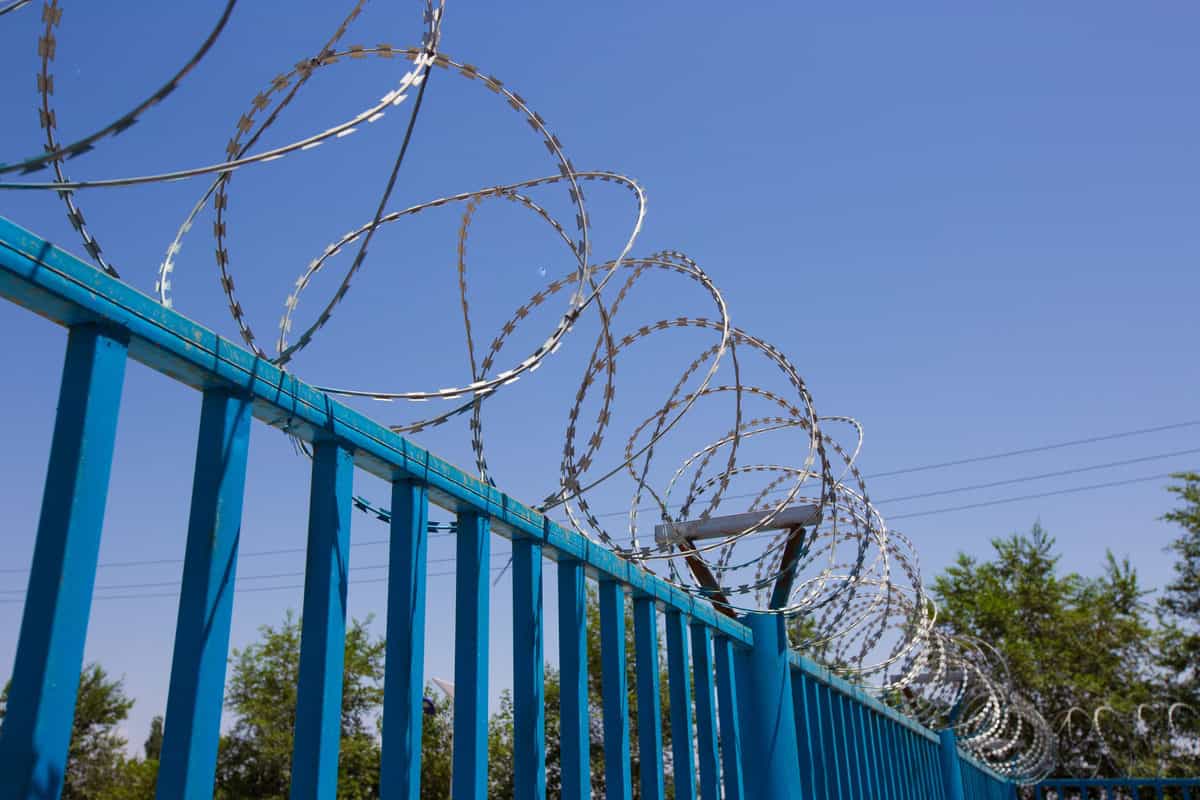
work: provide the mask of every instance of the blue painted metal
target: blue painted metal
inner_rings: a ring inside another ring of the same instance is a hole
[[[726,800],[742,800],[747,797],[745,793],[742,756],[743,748],[738,715],[739,708],[738,683],[735,677],[734,646],[725,636],[716,636],[714,643],[714,652],[719,710],[719,728],[721,743],[721,757],[723,784]]]
[[[755,647],[737,653],[738,695],[747,796],[759,800],[788,800],[800,785],[800,781],[785,618],[775,614],[757,614],[748,616],[747,622],[753,633]]]
[[[879,798],[883,794],[882,790],[877,784],[875,777],[875,767],[868,718],[869,711],[864,707],[858,704],[851,704],[854,710],[860,749],[860,762],[862,769],[862,785],[866,796]]]
[[[5,800],[57,798],[61,792],[82,663],[108,485],[127,350],[127,337],[92,324],[72,328],[68,339],[43,499],[8,703],[0,740],[0,797]]]
[[[949,728],[940,731],[940,760],[942,784],[945,800],[966,800],[965,795],[956,735],[953,729]]]
[[[695,762],[693,756],[692,690],[689,669],[687,622],[677,610],[669,610],[665,616],[666,641],[668,654],[668,678],[670,697],[670,715],[672,738],[674,800],[694,800],[696,795]]]
[[[789,672],[792,685],[792,700],[794,708],[793,714],[795,723],[801,786],[806,797],[815,797],[812,744],[808,732],[808,721],[806,680],[804,674],[794,669]]]
[[[558,563],[558,605],[560,664],[560,738],[562,800],[587,800],[590,796],[590,732],[588,702],[588,685],[586,593],[584,563],[572,560],[563,560]]]
[[[353,488],[353,462],[351,452],[336,441],[325,440],[314,444],[296,714],[296,725],[292,760],[290,797],[294,800],[332,800],[336,796],[341,723],[346,611],[347,606],[351,504]]]
[[[251,418],[249,403],[222,390],[206,391],[202,403],[184,567],[156,793],[157,798],[211,798],[213,793],[233,601]]]
[[[517,800],[544,800],[546,793],[543,635],[542,546],[528,538],[513,541],[513,641],[514,661],[513,686],[514,720],[514,795]]]
[[[693,674],[695,690],[695,703],[697,730],[697,745],[700,774],[700,797],[704,800],[720,800],[719,748],[718,744],[714,666],[712,652],[712,637],[709,627],[694,621],[691,624]]]
[[[828,780],[828,772],[832,759],[827,754],[823,732],[821,687],[819,683],[803,673],[799,673],[803,680],[806,709],[806,734],[812,756],[812,796],[818,800],[828,800],[832,795]]]
[[[488,652],[490,581],[490,535],[488,518],[473,510],[458,514],[457,534],[455,658],[454,662],[455,690],[454,702],[452,796],[457,800],[484,800],[487,795]]]
[[[661,721],[661,701],[659,686],[658,634],[655,603],[650,597],[634,597],[633,610],[635,637],[639,744],[641,797],[645,800],[661,800],[665,795]]]
[[[219,384],[254,398],[254,417],[308,441],[333,435],[354,451],[355,465],[389,482],[407,476],[428,486],[430,501],[453,512],[466,507],[490,517],[493,531],[510,538],[518,532],[541,539],[561,557],[583,561],[597,578],[603,576],[674,607],[747,647],[752,643],[747,627],[715,610],[709,602],[697,599],[575,532],[555,524],[526,505],[408,441],[386,427],[229,341],[12,223],[0,217],[0,295],[63,325],[102,320],[130,332],[129,357],[196,389],[205,390]]]
[[[402,478],[392,483],[388,573],[387,624],[381,754],[380,794],[383,800],[420,800],[420,786],[424,675],[424,656],[428,530],[428,496],[424,485]]]
[[[630,798],[628,687],[626,683],[624,593],[635,596],[635,610],[644,798],[663,795],[656,605],[665,611],[676,798],[694,797],[690,695],[695,694],[701,798],[794,796],[856,800],[860,795],[899,800],[956,800],[943,791],[938,736],[806,658],[787,652],[776,620],[737,621],[438,458],[315,389],[6,221],[0,219],[0,294],[72,329],[8,720],[0,737],[0,800],[54,797],[58,792],[82,654],[126,347],[130,357],[201,391],[206,395],[159,796],[210,796],[215,725],[219,724],[231,585],[233,581],[247,411],[315,446],[292,796],[331,798],[336,788],[351,483],[354,465],[393,482],[381,795],[389,800],[419,798],[427,508],[429,501],[459,514],[454,798],[482,798],[486,793],[487,753],[488,555],[492,533],[514,540],[514,713],[518,726],[514,767],[517,797],[541,799],[545,795],[540,558],[558,560],[560,665],[562,682],[561,773],[564,799],[590,797],[585,576],[600,580],[603,702],[607,796]],[[1014,787],[964,753],[950,750],[969,800],[1011,796]],[[686,626],[690,624],[694,687],[689,687]],[[214,427],[239,435],[211,434]]]
[[[629,711],[626,670],[625,635],[625,604],[622,586],[614,581],[601,580],[598,589],[601,623],[601,657],[606,799],[611,800],[630,800],[632,793],[630,758]]]
[[[839,757],[837,770],[839,782],[840,796],[846,800],[856,800],[859,796],[852,785],[852,754],[849,748],[850,743],[845,716],[845,695],[836,691],[831,691],[831,705],[834,730],[835,746]]]

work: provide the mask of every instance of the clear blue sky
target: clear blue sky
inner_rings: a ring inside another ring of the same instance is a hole
[[[820,413],[856,416],[868,431],[860,463],[868,474],[1200,418],[1196,301],[1200,298],[1200,106],[1196,98],[1198,8],[1190,3],[842,4],[476,4],[450,3],[442,49],[503,79],[548,120],[577,167],[609,169],[637,177],[649,191],[649,218],[635,253],[677,248],[696,258],[721,287],[735,322],[785,350],[808,383]],[[137,365],[130,364],[100,561],[163,560],[165,564],[102,568],[86,648],[138,698],[127,732],[136,745],[165,700],[190,483],[199,396]],[[405,389],[450,386],[468,373],[454,286],[455,209],[440,209],[380,234],[368,266],[326,335],[293,365],[310,382]],[[1132,558],[1150,588],[1170,578],[1164,479],[899,520],[900,515],[1198,468],[1193,454],[880,506],[915,542],[928,580],[962,551],[986,556],[989,539],[1042,523],[1057,537],[1065,568],[1095,573],[1107,548]],[[249,316],[265,334],[273,330],[292,280],[327,243],[371,217],[406,119],[395,114],[339,143],[239,173],[231,184],[231,256]],[[346,3],[243,3],[216,49],[178,94],[127,133],[67,168],[76,179],[138,174],[214,162],[256,90],[325,41]],[[92,4],[67,2],[54,66],[59,130],[68,139],[108,122],[158,86],[215,20],[219,4]],[[0,678],[13,660],[66,335],[48,323],[0,303],[5,403],[1,451]],[[435,72],[393,205],[555,172],[536,136],[480,85]],[[487,415],[489,460],[503,488],[533,503],[554,486],[567,409],[592,340],[581,332],[545,368],[498,396]],[[276,431],[255,427],[244,522],[241,590],[300,584],[309,467]],[[477,338],[486,342],[515,305],[569,265],[547,231],[512,208],[485,205],[469,246]],[[81,206],[109,256],[132,284],[151,292],[156,264],[204,184],[191,182],[81,195]],[[872,481],[872,495],[880,500],[1200,448],[1200,425]],[[348,62],[320,71],[266,142],[275,145],[346,118],[376,101],[404,69],[399,62]],[[5,98],[0,161],[39,151],[35,81],[40,12],[33,5],[0,23],[0,95]],[[665,337],[623,361],[613,428],[626,433],[653,408],[702,339]],[[176,282],[179,310],[227,335],[235,335],[221,302],[206,215],[186,242]],[[54,196],[0,192],[0,212],[75,252],[82,252]],[[419,4],[374,3],[343,41],[411,45],[419,37]],[[629,301],[629,324],[712,312],[700,294],[663,279]],[[235,647],[300,603],[300,588],[239,593],[235,605]],[[427,675],[451,677],[452,582],[439,576],[431,589]],[[631,222],[625,192],[590,190],[598,257],[609,257]],[[351,564],[356,580],[382,578],[384,526],[357,515]],[[496,689],[511,684],[508,583],[494,589],[492,678]],[[687,422],[677,456],[725,432],[728,409],[702,408]],[[464,424],[416,440],[465,467],[471,462]],[[355,584],[351,613],[383,615],[384,584]],[[597,510],[622,510],[630,496],[624,483],[597,491]],[[453,570],[448,536],[430,550],[435,575]],[[553,320],[544,314],[521,333],[525,348],[542,340]],[[312,313],[344,258],[307,295],[300,312]],[[385,422],[411,419],[404,407],[367,407]],[[386,503],[383,485],[360,474],[357,490]],[[794,441],[779,439],[777,461],[795,460]],[[564,214],[562,191],[538,195]]]

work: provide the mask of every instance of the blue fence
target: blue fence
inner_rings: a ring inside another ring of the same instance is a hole
[[[1164,778],[1125,778],[1121,779],[1054,779],[1043,781],[1034,789],[1026,791],[1026,796],[1041,800],[1152,800],[1190,800],[1194,796],[1200,800],[1200,779]]]
[[[629,697],[633,691],[644,711],[638,716],[642,799],[664,798],[669,776],[676,800],[810,798],[837,800],[986,800],[1015,797],[1015,787],[958,749],[952,733],[928,730],[788,649],[780,618],[756,615],[739,622],[564,528],[277,368],[5,220],[0,219],[0,295],[70,329],[42,507],[0,749],[0,800],[55,798],[60,794],[87,629],[125,362],[130,357],[204,393],[158,784],[158,798],[210,798],[213,793],[251,417],[288,430],[312,445],[313,457],[291,797],[334,798],[336,791],[353,475],[358,468],[392,483],[381,792],[388,800],[419,798],[428,503],[457,513],[456,615],[453,798],[467,800],[487,796],[488,553],[493,535],[512,540],[516,797],[545,797],[542,570],[547,559],[557,564],[562,798],[577,800],[591,795],[587,684],[585,580],[599,582],[604,769],[607,798],[631,798]],[[664,770],[656,631],[662,613],[666,631],[671,771]],[[633,605],[635,652],[625,653],[625,605]],[[637,686],[626,686],[626,658],[634,657]]]

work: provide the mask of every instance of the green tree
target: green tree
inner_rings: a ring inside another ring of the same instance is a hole
[[[163,740],[163,715],[157,715],[152,719],[150,732],[143,746],[146,760],[156,762],[160,759]]]
[[[1032,702],[1048,722],[1055,725],[1071,707],[1077,705],[1090,710],[1106,702],[1125,712],[1153,697],[1150,668],[1152,631],[1147,622],[1148,610],[1137,573],[1127,559],[1119,560],[1108,552],[1099,578],[1060,572],[1054,541],[1038,523],[1029,534],[992,540],[993,560],[982,562],[963,554],[932,583],[939,610],[939,623],[948,633],[975,637],[995,647],[1007,661],[1014,688]],[[1102,762],[1101,774],[1112,775],[1130,767],[1104,757],[1098,744],[1092,743],[1082,755],[1090,763]],[[1125,742],[1109,742],[1122,753]]]
[[[421,795],[422,800],[443,800],[450,797],[452,769],[453,701],[438,690],[427,684],[424,693],[432,707],[432,714],[426,713],[423,719],[422,732]]]
[[[596,593],[589,588],[587,604],[587,636],[590,774],[593,796],[605,796],[603,737],[603,717],[600,625],[599,605]],[[513,797],[514,710],[511,693],[506,691],[501,696],[500,709],[489,722],[489,798],[508,799]],[[561,682],[558,670],[547,664],[544,681],[547,797],[561,796],[560,712]],[[633,619],[630,604],[625,605],[626,684],[629,690],[631,772],[634,798],[640,797],[641,762],[639,749],[636,663]],[[659,631],[659,679],[661,715],[660,724],[666,773],[664,781],[667,798],[674,796],[670,759],[671,733],[669,722],[669,690],[665,668],[666,659],[665,644]]]
[[[96,800],[154,800],[159,763],[157,759],[138,759],[122,759],[116,773],[116,779],[93,796]]]
[[[225,798],[286,798],[289,792],[292,748],[294,734],[301,631],[300,622],[289,612],[279,627],[260,627],[261,640],[233,654],[231,675],[226,691],[226,707],[234,713],[235,724],[220,744],[217,772],[217,795]],[[376,722],[382,701],[384,640],[370,636],[370,618],[364,621],[353,621],[346,634],[341,721],[338,797],[354,800],[378,796],[379,766],[380,756]]]
[[[1158,602],[1157,611],[1163,630],[1159,664],[1165,671],[1164,681],[1170,697],[1180,699],[1200,709],[1200,473],[1182,473],[1172,476],[1183,484],[1168,487],[1168,491],[1177,495],[1184,505],[1166,514],[1163,518],[1182,527],[1184,532],[1167,548],[1175,554],[1174,578],[1166,587]]]

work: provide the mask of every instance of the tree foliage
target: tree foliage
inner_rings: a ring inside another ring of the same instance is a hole
[[[1164,519],[1181,527],[1184,532],[1171,543],[1168,549],[1175,554],[1174,578],[1165,588],[1158,602],[1157,612],[1163,631],[1158,663],[1165,671],[1165,684],[1169,695],[1200,709],[1200,473],[1181,473],[1174,476],[1182,484],[1168,487],[1183,502],[1183,506],[1164,515]]]
[[[1090,710],[1106,702],[1125,710],[1153,698],[1154,686],[1150,663],[1152,637],[1146,595],[1130,562],[1107,553],[1098,578],[1061,572],[1054,540],[1038,523],[1029,534],[992,539],[993,559],[984,562],[963,554],[934,581],[932,589],[939,608],[939,624],[951,634],[974,637],[996,648],[1007,660],[1011,682],[1054,725],[1074,705]],[[1093,743],[1085,757],[1104,761],[1101,745]],[[1102,774],[1115,774],[1116,765],[1105,761]]]
[[[220,743],[217,772],[217,796],[231,798],[253,797],[283,800],[288,795],[296,714],[296,697],[300,652],[301,628],[299,620],[290,611],[278,627],[262,626],[259,641],[232,655],[232,668],[225,695],[226,708],[234,714],[234,725]],[[347,631],[345,646],[338,787],[338,797],[356,799],[378,796],[379,756],[376,722],[382,699],[384,640],[370,634],[370,619],[352,622]]]

